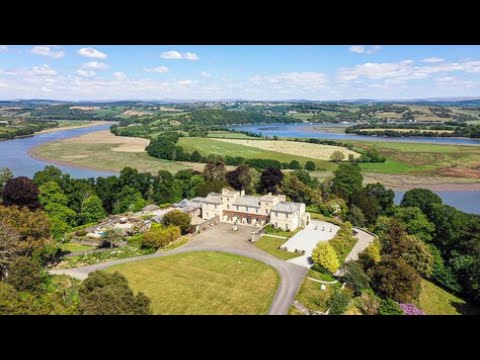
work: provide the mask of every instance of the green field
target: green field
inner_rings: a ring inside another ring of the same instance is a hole
[[[465,301],[448,292],[428,281],[422,279],[422,291],[419,300],[419,307],[428,315],[460,315],[464,313],[466,307],[468,307]]]
[[[344,142],[353,144],[360,148],[366,149],[375,146],[381,154],[387,158],[386,163],[367,163],[361,164],[362,169],[367,172],[389,174],[437,175],[463,177],[480,178],[480,147],[476,146],[445,145],[439,144],[412,143],[400,142],[364,141],[349,141]]]
[[[262,236],[261,238],[254,242],[254,245],[268,253],[278,258],[285,260],[300,256],[299,254],[292,253],[285,250],[280,249],[280,246],[286,242],[286,239],[282,239],[274,237],[268,236]]]
[[[257,158],[277,160],[281,162],[285,162],[289,163],[293,160],[298,160],[303,165],[308,161],[312,161],[316,163],[317,167],[323,168],[329,170],[336,168],[336,164],[332,163],[332,162],[305,157],[264,150],[248,146],[219,141],[207,138],[183,137],[179,139],[178,145],[182,146],[188,152],[198,151],[204,156],[211,154],[225,156],[229,155],[233,157],[240,156],[248,159]]]
[[[108,272],[118,271],[127,277],[130,285],[135,292],[143,292],[152,299],[153,314],[267,314],[279,282],[279,277],[275,270],[264,264],[252,259],[224,253],[214,252],[192,252],[119,265],[109,268]]]
[[[119,171],[128,166],[135,167],[138,171],[156,173],[160,170],[167,170],[173,172],[184,169],[188,169],[189,167],[178,162],[154,158],[150,156],[145,152],[123,152],[115,151],[111,150],[119,144],[99,144],[71,142],[67,139],[62,141],[46,143],[32,150],[33,154],[57,163],[67,163],[76,166],[99,169],[102,170]]]

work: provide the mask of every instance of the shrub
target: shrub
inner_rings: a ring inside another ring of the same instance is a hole
[[[363,266],[363,267],[368,269],[381,261],[381,248],[380,241],[377,237],[363,252],[359,254],[359,259]]]
[[[334,238],[329,241],[329,243],[334,249],[338,257],[341,261],[346,257],[353,247],[358,240],[353,236],[353,232],[351,228],[342,227],[337,233]]]
[[[398,303],[391,299],[383,299],[380,305],[379,311],[379,315],[404,315],[404,313]]]
[[[337,255],[333,247],[329,244],[325,242],[320,242],[312,252],[312,259],[315,264],[322,267],[331,273],[335,273],[338,269],[340,265]]]
[[[6,282],[14,287],[18,291],[25,291],[33,293],[38,292],[42,290],[43,278],[42,269],[38,263],[26,257],[20,257],[13,261],[10,268],[9,275],[6,280]]]
[[[347,283],[352,285],[355,293],[355,295],[359,295],[365,290],[370,288],[370,279],[359,262],[354,261],[350,261],[345,264],[345,274],[342,279]]]
[[[83,229],[76,231],[75,234],[77,236],[82,237],[87,235],[87,231]]]
[[[336,290],[326,303],[329,307],[329,315],[341,315],[344,313],[350,302],[352,297],[348,290],[341,291],[343,290]]]
[[[315,163],[311,161],[307,161],[305,165],[304,166],[305,170],[311,171],[315,171],[316,167]]]
[[[191,216],[187,213],[184,212],[180,210],[172,210],[163,216],[162,220],[162,224],[166,226],[170,226],[171,225],[179,227],[181,229],[182,233],[186,233],[187,231],[190,227],[191,220]]]
[[[167,246],[181,236],[181,232],[179,226],[170,226],[166,228],[162,227],[158,228],[152,228],[148,231],[143,234],[141,240],[142,247],[148,248],[152,248],[156,249]]]
[[[415,269],[407,263],[404,259],[387,256],[379,263],[372,268],[369,273],[371,280],[371,284],[376,293],[383,298],[391,298],[399,302],[407,303],[418,299],[421,289],[421,278]]]
[[[399,304],[400,307],[405,315],[426,315],[424,311],[420,309],[419,309],[413,304]]]
[[[118,272],[111,274],[100,271],[96,271],[89,274],[88,278],[84,280],[79,290],[79,310],[81,314],[86,315],[147,315],[152,313],[150,303],[150,299],[142,293],[135,295],[129,286],[127,279]]]
[[[380,303],[379,299],[373,294],[369,292],[364,292],[361,296],[357,301],[357,306],[364,315],[376,315],[379,313]]]

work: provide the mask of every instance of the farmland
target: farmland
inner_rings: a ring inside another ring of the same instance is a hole
[[[179,139],[178,145],[182,146],[188,152],[199,151],[202,155],[206,156],[210,154],[225,156],[240,156],[248,159],[252,159],[256,158],[277,160],[281,162],[289,162],[293,160],[298,160],[302,165],[308,161],[314,161],[318,167],[332,170],[336,168],[336,164],[330,162],[325,160],[320,160],[310,157],[288,154],[282,152],[262,149],[255,147],[225,142],[220,139],[198,138],[188,137],[184,137]]]
[[[298,156],[323,160],[329,160],[334,151],[338,151],[342,152],[346,160],[350,154],[356,158],[360,155],[359,154],[346,148],[338,146],[323,145],[310,143],[279,140],[254,140],[246,139],[248,140],[236,139],[219,139],[217,140],[231,144],[251,147],[269,151],[274,151],[289,155],[293,155]]]

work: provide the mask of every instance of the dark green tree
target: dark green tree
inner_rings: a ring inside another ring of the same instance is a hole
[[[355,191],[360,191],[362,188],[363,177],[359,165],[355,163],[342,163],[337,168],[334,173],[335,176],[332,182],[332,190],[334,194],[346,200],[350,200],[349,199]]]
[[[110,274],[99,270],[89,274],[88,278],[83,281],[79,291],[79,310],[81,314],[86,315],[148,315],[152,313],[149,299],[142,292],[135,296],[129,285],[127,280],[124,276],[117,272]]]

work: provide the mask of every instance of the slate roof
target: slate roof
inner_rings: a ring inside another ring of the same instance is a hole
[[[233,206],[245,206],[257,208],[260,208],[260,198],[255,196],[242,196],[244,197],[239,197],[234,201]]]
[[[217,204],[222,204],[221,195],[222,194],[216,193],[210,193],[203,201],[204,203]]]
[[[187,211],[193,210],[196,209],[201,208],[201,203],[199,202],[191,201],[187,199],[183,199],[182,201],[176,204],[176,206]]]
[[[300,210],[301,206],[301,204],[300,203],[288,202],[280,202],[273,207],[271,211],[275,211],[287,213],[293,213]]]

